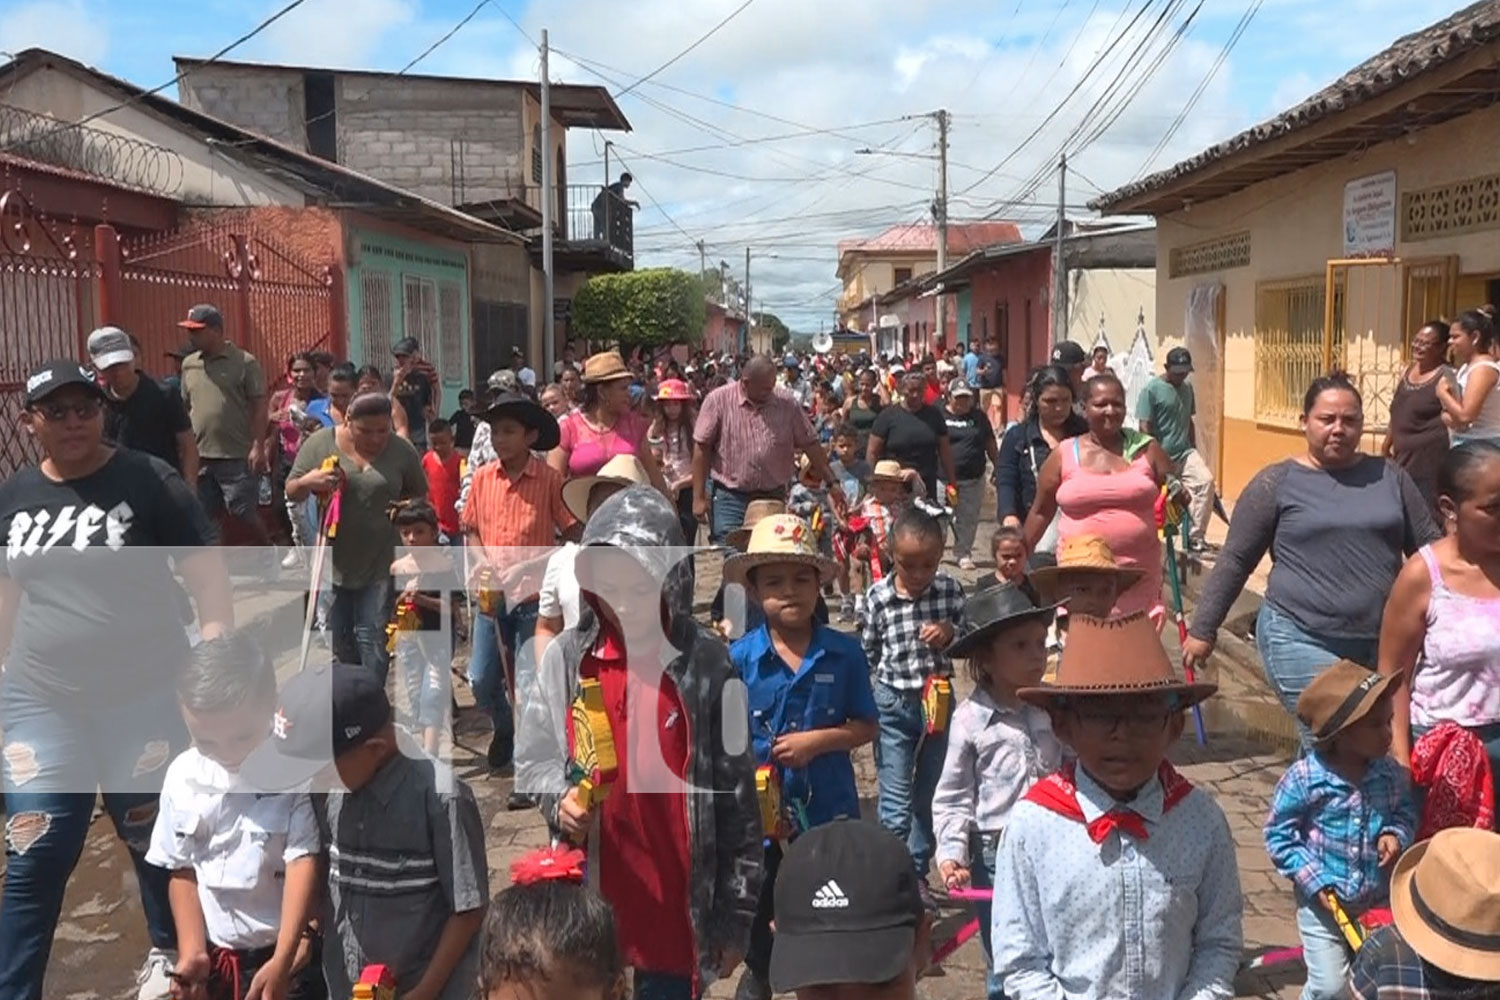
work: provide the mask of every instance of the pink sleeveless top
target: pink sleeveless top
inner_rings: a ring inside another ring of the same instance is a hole
[[[618,418],[611,429],[599,432],[592,428],[581,411],[574,410],[560,420],[560,445],[569,451],[568,479],[594,475],[612,458],[620,454],[640,455],[646,447],[646,438],[649,426],[643,417],[633,411],[628,412]]]
[[[1411,699],[1411,721],[1414,726],[1433,727],[1448,720],[1466,728],[1500,722],[1500,598],[1478,598],[1458,594],[1447,587],[1430,544],[1419,550],[1431,578],[1431,594],[1426,614],[1426,631],[1421,658],[1413,680]]]
[[[1145,611],[1159,617],[1162,613],[1163,553],[1155,522],[1155,503],[1160,490],[1148,459],[1142,453],[1127,469],[1111,474],[1093,472],[1079,467],[1078,438],[1059,443],[1062,479],[1057,494],[1060,539],[1096,534],[1108,543],[1118,565],[1140,567],[1145,574],[1140,581],[1118,595],[1113,614],[1122,615]]]

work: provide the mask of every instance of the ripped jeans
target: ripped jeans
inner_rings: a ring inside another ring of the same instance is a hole
[[[6,822],[6,869],[0,909],[0,996],[10,1000],[39,1000],[67,883],[84,850],[96,800],[95,788],[102,790],[104,806],[134,863],[149,937],[154,948],[175,949],[175,929],[168,902],[168,872],[144,862],[167,764],[189,743],[171,686],[136,703],[88,712],[57,704],[11,684],[0,695],[0,729],[3,733],[3,785]]]

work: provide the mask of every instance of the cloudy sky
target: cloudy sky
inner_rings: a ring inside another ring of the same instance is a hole
[[[487,0],[469,22],[415,67],[426,73],[536,78],[540,28],[550,30],[553,80],[608,85],[634,127],[630,134],[570,134],[568,179],[603,178],[603,141],[636,178],[638,264],[697,267],[701,240],[711,265],[723,260],[740,273],[749,246],[756,307],[776,312],[795,328],[811,332],[832,316],[837,241],[929,218],[936,182],[934,109],[950,111],[950,219],[1006,218],[1035,237],[1056,215],[1058,153],[1069,154],[1069,213],[1084,217],[1089,197],[1172,163],[1302,99],[1400,36],[1446,16],[1458,5],[1437,0],[862,0]],[[208,56],[256,26],[286,0],[0,0],[0,51],[46,46],[150,87],[172,79],[172,54]],[[399,70],[473,11],[478,0],[305,0],[299,7],[232,52],[231,58]]]

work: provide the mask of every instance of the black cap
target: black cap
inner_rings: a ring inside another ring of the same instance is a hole
[[[58,359],[47,363],[33,370],[26,380],[25,404],[28,408],[37,404],[60,389],[70,386],[81,386],[100,398],[104,396],[102,389],[89,369],[72,360]]]
[[[180,321],[177,325],[182,328],[193,330],[209,327],[223,329],[223,319],[220,310],[211,304],[200,304],[192,307],[189,311],[186,319]]]
[[[242,766],[242,774],[259,790],[274,791],[295,787],[309,780],[340,755],[358,747],[382,730],[392,720],[392,709],[383,684],[373,672],[363,666],[335,663],[325,667],[312,667],[295,674],[282,685],[269,737]]]
[[[535,451],[549,451],[557,447],[560,442],[560,427],[555,417],[542,406],[528,396],[513,390],[502,390],[493,394],[484,414],[486,419],[491,420],[501,417],[506,417],[516,420],[529,430],[537,430],[538,436],[532,447]]]
[[[995,635],[1016,622],[1034,620],[1051,623],[1058,605],[1037,606],[1026,593],[1015,584],[1009,581],[978,590],[967,597],[963,609],[960,633],[945,652],[951,658],[968,658]]]
[[[1064,341],[1055,345],[1051,354],[1051,362],[1058,365],[1069,366],[1077,365],[1086,363],[1088,356],[1083,347],[1075,342],[1069,341]]]
[[[1186,348],[1178,347],[1170,350],[1166,356],[1166,370],[1172,373],[1189,373],[1193,371],[1193,364],[1191,354]]]
[[[409,356],[417,353],[420,349],[420,344],[415,338],[409,337],[405,337],[395,343],[392,349],[393,356]]]
[[[915,869],[906,845],[874,821],[841,819],[819,826],[801,835],[787,850],[777,874],[774,903],[776,930],[770,968],[771,985],[778,994],[820,985],[881,984],[894,979],[909,965],[918,927],[924,912]]]

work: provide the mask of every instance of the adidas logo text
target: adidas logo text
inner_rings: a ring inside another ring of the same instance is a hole
[[[812,901],[812,908],[821,909],[847,908],[851,903],[836,881],[830,880],[817,890]]]

